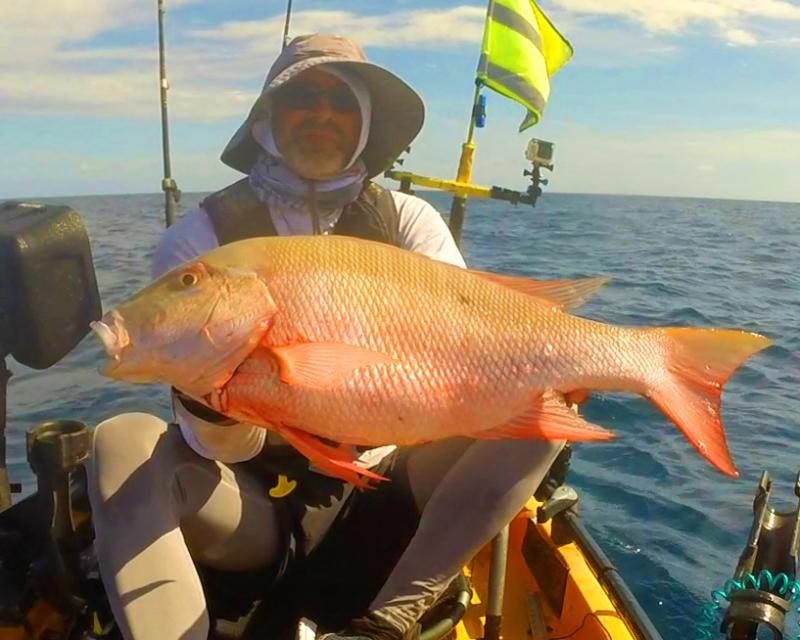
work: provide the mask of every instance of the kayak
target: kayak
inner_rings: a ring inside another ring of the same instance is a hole
[[[532,498],[510,524],[508,535],[508,551],[500,633],[503,638],[543,640],[554,638],[633,640],[660,640],[661,637],[613,565],[587,531],[572,506],[545,522],[536,521],[543,504]],[[465,570],[473,585],[471,602],[456,630],[458,640],[484,638],[492,559],[492,545],[480,552]]]

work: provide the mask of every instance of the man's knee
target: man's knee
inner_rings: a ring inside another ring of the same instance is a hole
[[[525,439],[512,440],[478,440],[470,451],[470,455],[474,455],[478,460],[495,463],[499,466],[509,468],[516,473],[525,473],[526,469],[535,470],[550,466],[566,443],[562,440]],[[499,472],[503,471],[492,464],[490,472]]]
[[[93,441],[93,455],[94,459],[117,458],[122,457],[127,460],[137,459],[141,461],[151,456],[156,445],[167,429],[167,425],[165,421],[155,416],[145,413],[137,412],[117,415],[100,423],[95,427]]]
[[[89,480],[95,485],[100,496],[106,498],[115,493],[126,479],[153,457],[154,450],[168,431],[167,423],[158,417],[144,413],[126,413],[111,418],[99,424],[94,430],[92,456],[89,466]]]

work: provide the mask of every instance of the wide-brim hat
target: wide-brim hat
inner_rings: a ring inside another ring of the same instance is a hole
[[[419,132],[424,120],[424,105],[419,95],[401,79],[387,70],[368,61],[360,47],[347,38],[325,34],[313,34],[294,38],[284,49],[271,67],[262,91],[247,117],[222,152],[221,159],[224,164],[247,174],[263,150],[253,137],[251,131],[252,125],[268,113],[269,98],[277,89],[302,72],[314,67],[330,66],[358,76],[368,89],[371,101],[371,119],[368,139],[360,157],[366,166],[368,177],[374,177],[390,167],[394,161],[409,145]]]

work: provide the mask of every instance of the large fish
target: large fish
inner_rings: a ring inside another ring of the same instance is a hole
[[[583,301],[603,280],[540,282],[461,269],[385,245],[348,237],[253,238],[220,247],[167,273],[93,326],[110,356],[105,374],[126,381],[168,383],[230,417],[276,430],[320,468],[356,483],[374,475],[354,464],[349,448],[324,442],[365,445],[406,445],[450,437],[603,440],[613,435],[572,412],[565,398],[595,391],[625,391],[645,395],[675,423],[701,455],[724,474],[736,475],[720,421],[721,387],[744,359],[771,344],[764,336],[735,330],[679,328],[625,328],[579,318],[564,310]]]

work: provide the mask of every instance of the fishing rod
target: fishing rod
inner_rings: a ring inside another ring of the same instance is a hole
[[[0,347],[0,512],[12,505],[11,492],[11,487],[6,464],[7,453],[6,450],[6,440],[5,436],[7,416],[7,394],[8,382],[12,374],[7,367],[5,358],[6,356],[5,350]]]
[[[289,30],[291,17],[292,7],[292,0],[287,0],[287,6],[282,44],[282,49],[286,47],[289,41]]]
[[[168,109],[167,105],[169,85],[166,74],[164,23],[164,16],[166,11],[165,0],[157,0],[158,10],[159,58],[160,92],[162,135],[162,148],[164,175],[162,182],[162,189],[165,195],[165,221],[167,228],[175,222],[175,214],[181,193],[171,174],[170,145],[169,140]]]

